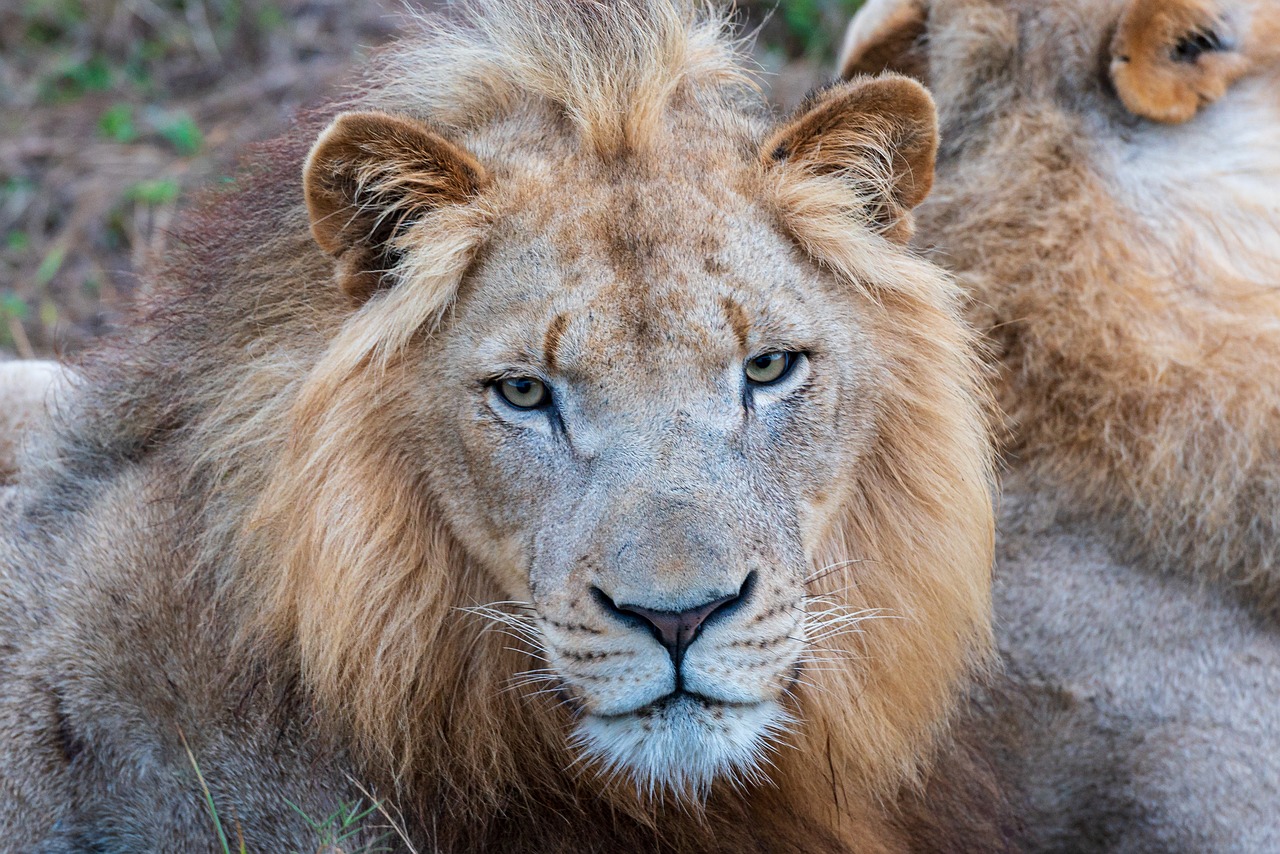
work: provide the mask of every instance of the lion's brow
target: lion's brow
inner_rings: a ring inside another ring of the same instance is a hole
[[[558,313],[552,320],[548,327],[544,337],[543,346],[543,360],[548,370],[553,371],[557,369],[557,352],[569,322],[569,316],[564,313]]]
[[[750,321],[747,314],[742,305],[732,298],[725,296],[720,298],[720,304],[726,315],[728,323],[735,335],[740,347],[745,348],[747,344],[750,330]]]

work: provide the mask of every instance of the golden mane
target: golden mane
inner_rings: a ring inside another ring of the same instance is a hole
[[[744,56],[730,37],[726,17],[690,2],[591,0],[558,3],[521,1],[501,4],[462,3],[455,18],[421,17],[422,37],[414,47],[390,55],[374,75],[373,98],[361,104],[419,117],[450,136],[464,136],[529,101],[543,101],[572,122],[582,140],[602,153],[643,148],[660,133],[672,98],[706,96],[717,99],[734,90],[753,85],[744,70]]]

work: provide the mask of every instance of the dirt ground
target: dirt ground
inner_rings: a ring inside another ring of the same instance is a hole
[[[407,25],[406,6],[397,0],[0,0],[0,354],[23,356],[75,353],[103,331],[164,247],[171,227],[199,187],[228,178],[245,143],[279,134],[297,110],[334,91],[368,53]],[[739,3],[738,15],[745,30],[758,32],[756,54],[764,80],[780,107],[792,106],[826,75],[845,23],[861,0],[784,0]]]

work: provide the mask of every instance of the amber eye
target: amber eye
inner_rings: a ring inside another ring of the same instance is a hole
[[[794,365],[796,353],[781,351],[770,351],[748,360],[745,365],[745,372],[748,380],[755,385],[768,385],[778,382],[788,374]]]
[[[497,388],[500,394],[507,403],[518,409],[534,409],[544,406],[550,402],[550,394],[546,386],[542,381],[529,377],[513,377],[500,380],[497,384]]]

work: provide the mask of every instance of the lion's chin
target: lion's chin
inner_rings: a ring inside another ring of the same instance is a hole
[[[752,784],[764,779],[774,741],[787,730],[793,719],[778,702],[769,701],[753,704],[724,704],[681,693],[627,714],[603,717],[588,715],[579,722],[574,738],[586,758],[598,761],[607,773],[631,776],[640,790],[652,796],[668,793],[693,800],[704,800],[713,782],[721,778],[735,784]]]

